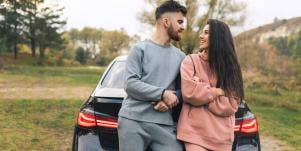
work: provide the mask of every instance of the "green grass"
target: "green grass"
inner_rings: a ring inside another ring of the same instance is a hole
[[[301,109],[301,92],[297,90],[289,90],[277,89],[275,90],[270,88],[262,87],[256,86],[258,87],[249,87],[245,89],[246,95],[247,100],[248,98],[248,102],[258,105],[263,106],[273,107],[284,108],[292,110],[300,111]]]
[[[83,101],[78,99],[45,99],[41,96],[42,99],[14,99],[4,100],[5,96],[0,95],[0,146],[1,150],[71,150],[72,134],[77,112]],[[20,87],[30,88],[35,87],[44,89],[51,88],[60,88],[65,87],[69,89],[82,87],[89,88],[95,87],[98,82],[100,77],[104,71],[104,67],[95,68],[81,67],[53,67],[31,66],[15,66],[9,65],[0,71],[0,89],[14,89]],[[76,95],[71,98],[79,98]],[[60,92],[64,94],[69,92]],[[52,96],[56,94],[48,94]],[[2,93],[1,94],[6,95],[6,93]]]
[[[285,142],[296,149],[301,151],[301,143],[300,145],[301,139],[301,92],[297,91],[281,90],[274,90],[270,88],[258,87],[250,87],[246,89],[246,98],[250,105],[252,110],[257,116],[259,118],[260,130],[261,135],[270,136],[274,137]]]
[[[81,105],[83,101],[75,100],[0,100],[0,125],[1,129],[0,130],[0,146],[1,150],[70,150],[71,146],[73,127],[76,117],[76,113]]]
[[[2,71],[1,70],[2,74],[0,74],[0,78],[7,79],[16,80],[14,79],[37,80],[41,80],[45,82],[60,84],[77,85],[84,85],[95,86],[99,80],[105,69],[104,67],[91,68],[85,67],[53,67],[33,66],[6,66]]]
[[[301,143],[300,145],[301,137],[301,111],[292,110],[284,108],[274,107],[261,106],[251,105],[252,111],[256,113],[257,117],[259,118],[260,128],[261,135],[270,136],[274,137],[286,142],[297,150],[301,150]]]
[[[82,100],[74,99],[17,99],[3,100],[0,95],[0,146],[1,150],[70,150],[72,138],[72,131],[77,111],[82,104]],[[252,110],[259,117],[260,127],[260,132],[261,136],[272,136],[301,151],[301,147],[300,143],[301,139],[301,91],[284,89],[278,87],[274,88],[260,85],[250,85],[246,89],[246,99]],[[54,88],[59,87],[76,88],[84,86],[91,88],[95,87],[100,77],[104,71],[104,67],[95,68],[81,67],[56,67],[28,66],[24,65],[20,66],[9,65],[0,71],[0,88],[4,89],[8,87],[11,89],[22,87]],[[71,98],[78,98],[76,96]]]

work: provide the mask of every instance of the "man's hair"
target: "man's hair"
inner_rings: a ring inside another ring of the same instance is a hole
[[[167,0],[169,1],[166,1],[162,4],[156,8],[155,15],[155,19],[158,20],[162,15],[163,14],[167,12],[181,12],[185,17],[187,13],[187,11],[186,7],[183,6],[176,1],[172,0]]]

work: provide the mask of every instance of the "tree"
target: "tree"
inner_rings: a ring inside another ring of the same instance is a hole
[[[127,48],[131,39],[124,30],[119,31],[115,30],[116,31],[107,31],[103,33],[102,39],[100,42],[100,51],[101,49],[100,55],[103,55],[109,57],[114,58],[118,55],[122,53],[121,52],[123,48]]]
[[[80,36],[80,31],[78,29],[74,28],[73,28],[71,29],[67,32],[68,34],[68,36],[73,44],[76,44],[78,40],[80,40],[79,36],[80,38],[79,34]]]
[[[134,36],[134,39],[127,35],[127,33],[123,30],[117,31],[119,30],[115,30],[113,31],[104,31],[102,37],[102,38],[99,44],[100,53],[97,56],[96,62],[100,65],[105,65],[107,64],[117,56],[121,54],[122,54],[123,50],[127,51],[126,50],[126,48],[128,48],[131,41],[133,40],[137,40],[139,38],[136,36]]]
[[[91,58],[95,58],[97,51],[98,47],[97,47],[102,37],[103,29],[99,29],[88,27],[84,27],[79,33],[79,38],[84,45],[86,50],[90,52],[92,56],[91,57]]]
[[[94,59],[99,51],[99,44],[101,40],[104,29],[100,28],[100,29],[90,27],[86,27],[81,30],[75,29],[74,28],[69,30],[68,33],[68,37],[69,35],[72,44],[76,47],[83,47],[85,50],[90,52],[91,56],[88,57]]]
[[[3,37],[1,38],[0,39],[0,55],[5,52],[6,52],[7,47],[6,46],[6,39],[7,38]]]
[[[31,47],[32,55],[34,58],[36,55],[36,50],[39,46],[40,56],[42,59],[44,56],[44,52],[45,48],[56,48],[60,47],[63,42],[61,38],[60,39],[61,33],[58,31],[66,24],[65,20],[61,18],[62,14],[64,8],[61,8],[57,6],[44,6],[40,5],[45,1],[43,0],[25,0],[21,2],[23,2],[23,6],[22,11],[23,11],[25,16],[24,23],[26,31],[25,34],[26,38],[29,39],[29,43]]]
[[[101,28],[99,29],[90,27],[86,27],[81,30],[75,29],[70,29],[65,36],[65,38],[69,40],[68,48],[69,46],[69,48],[74,50],[79,47],[81,47],[86,51],[87,59],[93,59],[97,64],[102,65],[107,65],[112,59],[121,54],[123,50],[129,46],[131,42],[136,41],[137,41],[141,38],[139,36],[135,35],[131,38],[123,29],[119,30],[107,31]]]
[[[23,2],[23,6],[22,11],[23,11],[25,16],[24,23],[26,27],[25,37],[30,40],[29,41],[31,47],[32,57],[35,57],[36,55],[37,36],[36,33],[37,28],[38,12],[38,5],[44,2],[43,0],[24,0]]]
[[[87,60],[87,55],[85,50],[83,49],[85,48],[80,47],[76,49],[76,56],[75,57],[77,58],[74,58],[82,64],[86,64]]]
[[[194,49],[196,49],[198,45],[198,34],[206,23],[206,21],[210,18],[218,19],[223,21],[227,23],[232,26],[238,26],[244,23],[245,18],[244,11],[247,5],[243,2],[237,2],[234,0],[203,0],[205,1],[197,0],[179,0],[182,4],[186,5],[188,11],[186,17],[187,21],[186,25],[186,29],[182,35],[182,40],[178,44],[183,51],[187,53],[192,53]],[[154,8],[163,2],[163,0],[145,0],[146,3],[151,5],[153,9],[150,11],[143,11],[138,14],[138,18],[141,23],[148,25],[154,25],[155,23],[154,12]],[[200,13],[199,10],[203,10]]]
[[[16,0],[4,0],[6,1],[1,1],[0,14],[2,18],[2,20],[0,20],[0,30],[1,40],[3,43],[3,48],[8,48],[11,52],[11,49],[14,53],[14,58],[17,59],[18,50],[17,45],[21,43],[23,39],[22,35],[23,31],[22,25],[23,15],[20,11],[22,4],[20,1]]]
[[[46,48],[51,48],[52,51],[59,50],[61,50],[64,46],[64,42],[62,38],[62,34],[57,31],[62,28],[66,23],[65,21],[60,20],[60,16],[62,15],[63,8],[58,8],[58,9],[47,7],[41,9],[40,15],[36,20],[36,37],[37,37],[36,41],[39,47],[40,57],[40,58],[44,58]]]

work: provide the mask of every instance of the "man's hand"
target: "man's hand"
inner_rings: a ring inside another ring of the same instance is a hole
[[[177,97],[175,93],[177,92],[175,91],[169,90],[165,90],[163,95],[163,99],[164,103],[169,107],[167,108],[172,108],[176,106],[179,102]]]
[[[154,109],[158,111],[163,112],[167,111],[169,109],[167,105],[162,101],[158,101],[160,102],[153,102],[152,104],[154,105]]]

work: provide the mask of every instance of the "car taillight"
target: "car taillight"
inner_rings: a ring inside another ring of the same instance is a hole
[[[97,126],[105,127],[110,128],[117,128],[118,124],[116,119],[109,118],[105,117],[96,117]]]
[[[103,117],[95,116],[94,114],[83,112],[79,112],[78,114],[77,123],[79,126],[86,127],[93,127],[98,126],[108,128],[117,128],[118,122],[117,124],[117,119],[113,119],[108,117]]]
[[[92,114],[80,112],[79,111],[77,121],[78,125],[85,127],[92,127],[96,126],[96,119],[94,115]]]
[[[236,121],[235,124],[234,130],[235,132],[250,133],[258,132],[258,123],[256,118],[251,118],[253,119],[245,119],[242,121]]]

